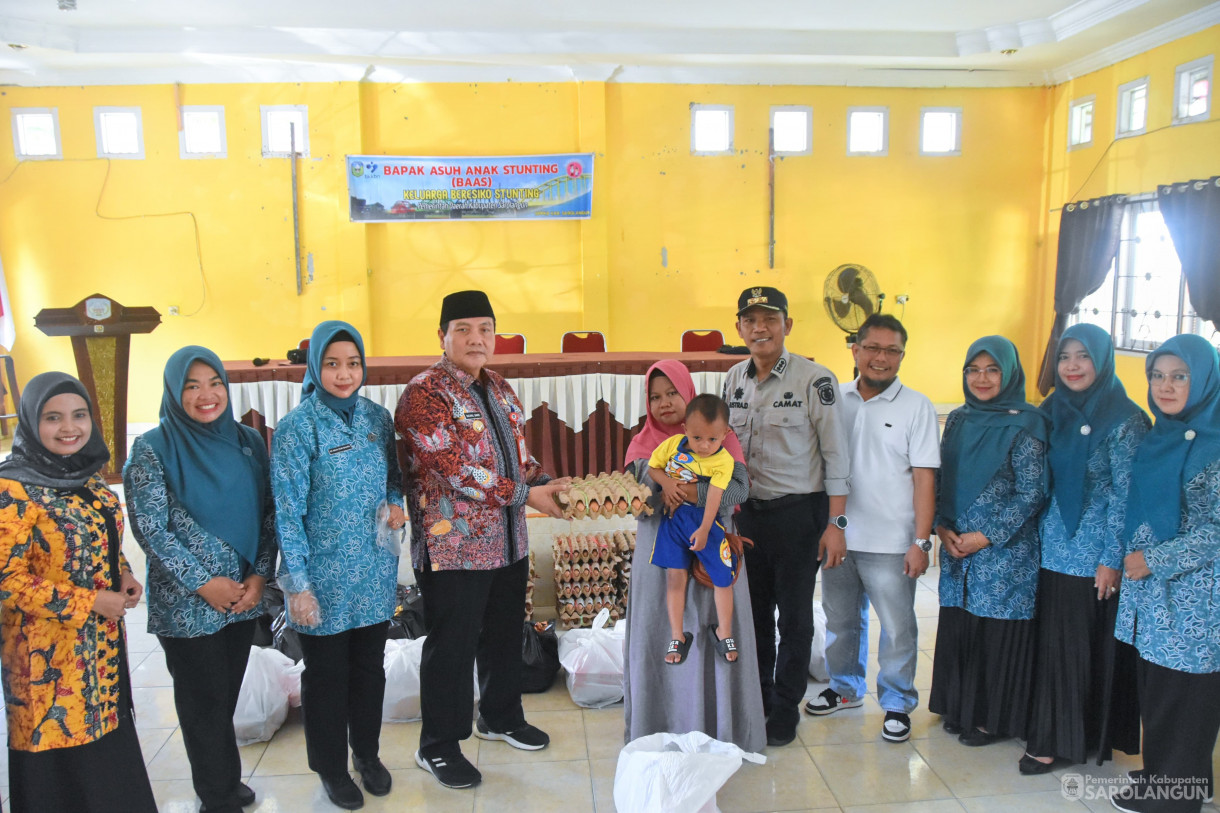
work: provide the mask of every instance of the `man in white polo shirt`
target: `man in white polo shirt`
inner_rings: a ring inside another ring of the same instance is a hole
[[[873,314],[861,325],[852,352],[859,374],[856,380],[841,385],[843,419],[848,431],[853,485],[845,511],[852,519],[846,531],[847,554],[840,567],[823,570],[823,602],[827,617],[827,658],[831,686],[804,706],[808,714],[821,715],[861,705],[867,690],[865,678],[868,653],[868,606],[870,601],[881,622],[877,695],[885,714],[881,735],[888,741],[901,742],[910,738],[910,713],[919,703],[913,683],[917,658],[917,624],[913,606],[918,577],[928,569],[935,504],[935,471],[940,465],[937,413],[927,397],[902,385],[897,376],[905,350],[907,331],[893,315]]]

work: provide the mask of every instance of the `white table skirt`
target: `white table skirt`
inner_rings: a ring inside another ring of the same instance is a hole
[[[521,401],[527,416],[544,403],[566,426],[579,433],[600,400],[604,401],[617,422],[628,428],[634,427],[646,413],[647,405],[644,377],[640,375],[584,374],[576,375],[508,379]],[[235,416],[239,419],[252,409],[262,416],[268,428],[274,429],[279,419],[299,403],[303,386],[299,383],[278,381],[231,384],[230,397]],[[364,386],[360,393],[393,413],[406,384]],[[692,376],[697,393],[721,394],[726,372],[694,372]]]

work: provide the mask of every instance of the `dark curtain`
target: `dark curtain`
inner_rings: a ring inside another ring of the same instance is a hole
[[[1181,264],[1182,273],[1187,282],[1190,302],[1196,313],[1220,328],[1220,175],[1206,180],[1195,180],[1184,183],[1159,186],[1157,192],[1158,204]]]
[[[1055,318],[1042,361],[1038,382],[1039,391],[1045,395],[1054,384],[1056,349],[1070,315],[1084,298],[1102,285],[1118,249],[1125,194],[1066,204],[1061,211],[1054,303]]]

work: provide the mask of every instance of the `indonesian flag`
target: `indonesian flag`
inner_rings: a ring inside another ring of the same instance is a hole
[[[10,300],[3,270],[2,263],[0,263],[0,345],[11,351],[15,337],[15,327]]]

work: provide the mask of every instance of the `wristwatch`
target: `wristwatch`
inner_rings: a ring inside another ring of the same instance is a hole
[[[926,553],[930,552],[932,548],[932,542],[926,538],[917,538],[911,543],[917,546]]]
[[[848,526],[848,517],[845,515],[839,515],[837,516],[830,517],[829,524],[833,525],[841,530],[845,530]]]

